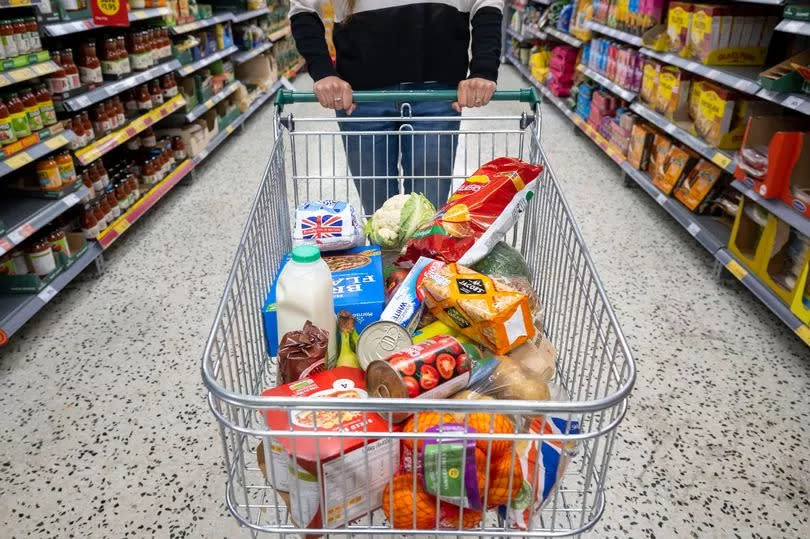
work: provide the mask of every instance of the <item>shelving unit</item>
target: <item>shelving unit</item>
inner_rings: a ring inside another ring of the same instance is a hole
[[[209,18],[177,26],[171,27],[170,32],[174,35],[179,35],[215,25],[219,23],[228,21],[233,23],[233,14],[229,13],[221,13],[213,16]]]
[[[90,241],[87,246],[85,253],[81,256],[70,266],[64,270],[47,286],[40,293],[28,295],[0,295],[0,346],[6,344],[9,337],[13,334],[44,307],[55,295],[63,289],[88,266],[100,256],[102,250],[98,243]]]
[[[178,95],[168,101],[133,120],[123,127],[76,151],[75,155],[80,164],[86,166],[116,148],[124,144],[129,140],[149,127],[185,105],[185,100],[182,95]]]
[[[182,76],[186,76],[194,72],[234,53],[238,51],[238,49],[235,45],[209,55],[199,60],[187,65],[176,68],[177,73]]]
[[[92,18],[67,22],[52,23],[43,25],[43,29],[46,34],[51,37],[57,37],[87,31],[102,27],[95,24]],[[155,8],[135,10],[129,12],[129,21],[132,22],[171,15],[171,10],[168,6]]]
[[[72,131],[66,130],[44,141],[34,145],[5,159],[0,162],[0,178],[50,153],[67,145],[75,140],[75,136]]]
[[[545,27],[543,31],[547,34],[574,47],[578,48],[582,46],[582,41],[579,39],[569,34],[552,27]]]
[[[639,47],[642,45],[642,37],[618,30],[591,20],[586,20],[584,24],[586,28],[598,33],[605,35],[634,46]]]
[[[64,105],[67,111],[75,112],[100,102],[165,74],[179,69],[181,65],[177,59],[172,59],[142,72],[136,73],[119,81],[109,82],[98,88],[89,91],[85,93],[71,98],[64,101]]]
[[[89,192],[86,187],[77,182],[75,191],[58,199],[36,198],[23,195],[10,197],[8,206],[0,207],[0,218],[9,229],[4,236],[0,236],[0,256],[8,252],[15,246],[19,244],[60,215],[77,204]]]
[[[245,51],[241,51],[234,53],[232,59],[235,65],[240,65],[261,54],[265,52],[274,46],[271,40],[249,50]]]
[[[627,101],[632,101],[636,98],[637,93],[625,89],[620,86],[605,76],[588,67],[583,64],[579,64],[576,68],[588,77],[601,85],[616,95]]]
[[[725,151],[716,149],[701,139],[693,135],[681,127],[673,123],[663,116],[652,110],[647,106],[639,102],[633,102],[630,108],[637,114],[666,132],[681,142],[685,144],[700,154],[728,172],[733,173],[736,167],[734,160],[732,155]]]
[[[204,114],[213,107],[241,87],[242,83],[238,81],[234,81],[219,92],[204,102],[198,105],[185,115],[186,122],[192,122]]]
[[[563,100],[553,95],[549,89],[533,77],[528,68],[508,51],[504,57],[551,103],[591,139],[622,168],[623,173],[634,181],[682,226],[724,267],[769,308],[810,347],[810,328],[791,313],[789,307],[755,275],[747,271],[727,249],[730,227],[711,217],[694,214],[673,197],[666,196],[652,184],[648,175],[630,165],[621,152],[567,106]],[[674,65],[721,84],[806,114],[810,114],[810,95],[770,92],[760,87],[757,78],[762,68],[721,68],[706,66],[670,53],[660,53],[641,47],[641,53],[662,62]],[[677,125],[638,100],[636,95],[621,95],[616,84],[583,64],[577,67],[585,75],[631,103],[630,107],[635,113],[730,173],[736,168],[732,153],[716,149],[689,131],[689,126]],[[761,205],[767,210],[805,235],[810,235],[810,221],[779,200],[766,200],[738,180],[730,184],[745,196]],[[635,46],[642,45],[639,38],[589,20],[586,24],[591,30]],[[756,3],[776,5],[782,3],[777,0],[762,0]],[[518,33],[506,30],[506,36],[522,38]],[[559,32],[554,29],[546,30],[560,40]]]
[[[280,78],[265,92],[259,95],[245,110],[213,137],[203,151],[179,164],[164,178],[145,193],[117,219],[88,244],[86,251],[38,294],[20,295],[0,294],[0,346],[55,295],[92,262],[100,260],[104,250],[124,234],[171,190],[199,166],[282,86],[292,87],[287,79]],[[123,92],[172,72],[185,76],[231,55],[235,65],[245,63],[270,50],[274,42],[291,34],[288,24],[271,33],[272,39],[248,51],[240,51],[234,45],[184,67],[174,57],[148,70],[132,74],[120,80],[108,81],[93,89],[79,89],[60,102],[60,119],[100,103]],[[3,194],[0,217],[7,229],[0,237],[0,255],[5,254],[88,198],[89,190],[78,179],[72,187],[52,194],[53,198],[38,198],[24,194]],[[153,125],[174,113],[183,124],[193,122],[244,86],[236,79],[218,93],[188,112],[178,113],[185,104],[185,97],[181,94],[130,121],[124,126],[73,152],[76,167],[86,166],[112,152]],[[43,139],[35,143],[30,136],[19,144],[20,151],[0,161],[0,177],[30,164],[46,154],[60,149],[75,141],[74,132],[62,130],[60,123],[39,132]],[[237,23],[269,15],[269,7],[240,13],[218,13],[208,19],[170,28],[172,35],[180,35],[227,21]],[[0,87],[47,75],[59,69],[55,62],[48,60],[0,73]],[[44,38],[83,39],[70,35],[99,29],[91,19],[44,24],[40,26]],[[172,14],[169,7],[160,7],[129,12],[130,21],[155,19]],[[24,0],[0,0],[0,9],[7,3],[12,7],[39,4]],[[304,65],[300,60],[286,71],[291,77]],[[48,58],[48,52],[41,52],[39,59]],[[12,145],[5,148],[8,153],[16,146]]]

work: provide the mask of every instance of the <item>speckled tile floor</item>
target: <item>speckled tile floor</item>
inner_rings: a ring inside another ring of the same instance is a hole
[[[85,277],[60,294],[0,352],[0,429],[4,438],[0,463],[0,535],[4,537],[247,537],[225,510],[221,444],[201,386],[199,359],[247,213],[272,142],[272,108],[266,107],[247,125],[247,132],[225,143],[191,185],[178,187],[106,254],[106,272],[99,278]],[[576,136],[569,121],[547,104],[543,121],[545,148],[583,233],[639,366],[637,383],[614,450],[605,514],[591,535],[601,537],[805,537],[810,535],[810,436],[807,426],[810,415],[810,354],[804,345],[736,281],[717,282],[712,276],[712,258],[644,192],[623,187],[619,171],[588,139]],[[523,86],[514,69],[502,68],[502,88]],[[497,104],[491,112],[516,112],[514,105]],[[297,84],[307,88],[309,78],[302,76]]]

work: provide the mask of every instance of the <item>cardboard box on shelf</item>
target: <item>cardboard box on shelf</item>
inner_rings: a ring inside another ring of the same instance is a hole
[[[652,178],[655,174],[659,174],[663,175],[665,159],[672,145],[671,139],[666,135],[662,133],[655,133],[650,155],[648,172]]]
[[[661,169],[656,172],[652,179],[652,183],[661,190],[664,194],[669,195],[676,188],[689,173],[697,162],[699,156],[687,148],[683,148],[679,146],[673,145],[665,157]]]
[[[803,66],[810,66],[810,50],[806,50],[783,61],[764,71],[759,74],[758,81],[761,86],[769,90],[781,92],[800,92],[804,79],[791,65],[796,64]]]
[[[646,170],[649,164],[653,141],[655,135],[650,127],[637,122],[632,128],[627,155],[627,161],[635,168],[639,170]]]
[[[186,151],[189,157],[193,157],[203,151],[207,143],[205,129],[198,123],[192,123],[181,127],[169,128],[163,128],[156,131],[157,136],[180,136],[183,140]]]
[[[674,196],[693,212],[701,213],[704,203],[715,188],[719,186],[718,181],[722,174],[722,170],[712,163],[701,158],[681,183],[675,190]]]
[[[659,74],[654,101],[656,110],[672,121],[679,121],[688,119],[688,108],[687,104],[692,76],[691,74],[674,66],[663,66]]]
[[[748,119],[736,170],[733,175],[747,186],[754,189],[765,198],[779,198],[805,216],[810,217],[810,137],[810,120],[805,117],[760,116],[754,115]],[[746,162],[751,159],[748,154],[759,154],[761,159],[766,159],[766,165],[757,175]]]
[[[689,34],[691,27],[691,20],[694,4],[682,2],[670,2],[667,20],[667,29],[666,33],[669,41],[669,46],[668,50],[684,57],[690,56],[689,44],[690,44]]]
[[[762,65],[765,61],[770,40],[778,20],[773,10],[765,6],[758,6],[754,12],[748,6],[723,4],[719,5],[705,4],[696,4],[693,9],[689,33],[690,53],[693,58],[707,65],[727,65],[750,66]]]
[[[270,56],[261,54],[240,65],[236,66],[236,77],[244,83],[261,87],[263,91],[267,90],[278,78],[278,73],[274,61],[271,61]]]
[[[766,266],[769,250],[768,245],[775,236],[777,220],[768,212],[753,201],[745,197],[741,197],[739,208],[735,217],[728,245],[729,250],[751,271],[756,273]]]
[[[644,102],[653,106],[655,97],[659,74],[661,70],[662,66],[659,62],[650,59],[646,59],[643,66],[642,83],[639,95]]]

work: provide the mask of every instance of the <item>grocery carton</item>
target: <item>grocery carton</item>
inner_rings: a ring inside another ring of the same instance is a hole
[[[648,171],[651,177],[657,174],[663,174],[665,159],[669,152],[672,142],[670,138],[667,135],[660,133],[655,134],[651,150]]]
[[[701,159],[689,173],[682,183],[676,189],[674,195],[679,200],[688,208],[692,211],[699,213],[710,192],[714,190],[722,173],[721,169],[712,163],[708,161]]]
[[[664,66],[659,74],[655,97],[655,109],[672,121],[677,121],[685,119],[688,115],[687,104],[692,74],[673,66]]]
[[[356,319],[355,327],[359,333],[368,325],[380,318],[384,305],[384,285],[382,271],[381,251],[379,246],[371,245],[369,246],[359,246],[348,250],[323,254],[323,258],[332,271],[334,307],[336,313],[341,310],[346,310],[352,313]],[[267,351],[272,356],[276,355],[278,347],[275,294],[276,282],[274,281],[262,310]],[[288,260],[286,255],[275,276],[278,276]]]
[[[647,126],[637,123],[632,128],[627,155],[628,162],[635,168],[641,170],[645,170],[648,168],[654,135],[653,131]]]
[[[351,409],[351,399],[367,399],[364,370],[351,367],[337,367],[288,384],[264,391],[261,396],[274,397],[314,397],[347,399],[346,409],[294,410],[269,409],[263,412],[267,425],[271,430],[290,432],[291,436],[279,436],[273,439],[283,447],[289,459],[290,516],[298,526],[310,528],[336,528],[380,507],[384,487],[399,467],[399,441],[391,438],[373,439],[374,432],[389,432],[388,422],[376,413]],[[357,432],[359,437],[329,436],[330,432]],[[300,436],[294,434],[315,431],[322,434],[316,438]]]
[[[653,176],[652,183],[661,190],[664,194],[669,195],[680,183],[692,169],[698,159],[697,155],[685,148],[678,147],[673,145],[664,160],[663,167],[663,171],[660,170]]]
[[[685,57],[689,57],[689,35],[691,24],[691,19],[694,5],[690,3],[678,2],[670,2],[667,23],[667,36],[669,39],[669,50]]]
[[[643,67],[642,82],[640,93],[642,100],[646,103],[653,104],[656,92],[656,88],[658,83],[658,78],[662,65],[655,61],[646,59]]]

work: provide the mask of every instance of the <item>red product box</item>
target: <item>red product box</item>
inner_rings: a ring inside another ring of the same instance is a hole
[[[549,89],[555,96],[560,97],[567,97],[570,95],[570,91],[573,85],[572,81],[566,83],[562,83],[552,79],[548,84]]]
[[[391,438],[376,439],[369,436],[376,432],[389,432],[389,422],[378,414],[370,412],[365,414],[358,410],[303,410],[271,409],[263,412],[268,427],[276,431],[307,432],[317,431],[323,434],[317,437],[278,436],[272,440],[282,446],[289,461],[289,508],[292,519],[298,526],[312,528],[334,528],[342,526],[380,506],[384,487],[399,467],[399,441]],[[312,397],[358,399],[367,398],[364,370],[358,368],[338,367],[263,392],[261,396],[284,397]],[[357,432],[359,437],[330,436],[329,432]],[[325,504],[321,508],[321,495]]]
[[[576,58],[578,54],[578,49],[569,46],[561,45],[553,48],[552,51],[552,60],[557,57],[560,61],[574,65],[576,62]]]
[[[614,97],[604,92],[594,92],[591,102],[591,110],[597,109],[605,115],[609,115],[612,116],[618,106]]]

